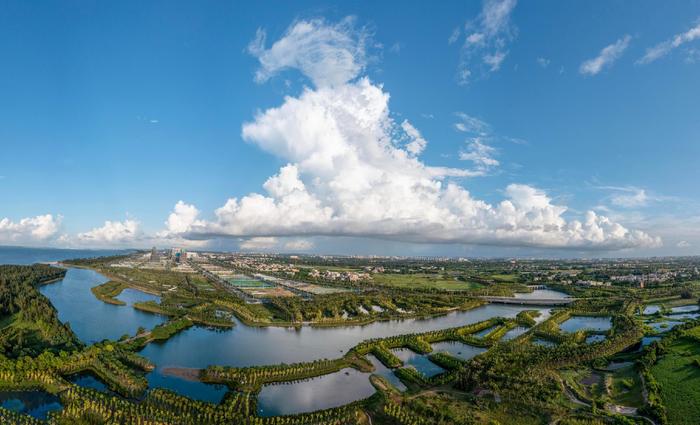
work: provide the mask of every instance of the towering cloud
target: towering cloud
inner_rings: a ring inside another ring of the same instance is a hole
[[[287,96],[280,106],[260,112],[242,127],[242,138],[288,163],[264,183],[265,192],[230,199],[215,212],[215,220],[201,220],[195,206],[179,203],[168,220],[169,233],[192,238],[204,238],[213,236],[255,238],[254,242],[272,242],[274,237],[316,235],[361,236],[422,243],[453,243],[614,249],[658,244],[659,240],[641,232],[627,229],[603,216],[588,211],[580,220],[564,218],[568,208],[554,203],[544,191],[523,184],[511,184],[505,190],[505,199],[494,204],[473,198],[468,190],[449,177],[465,177],[483,174],[483,168],[499,164],[491,155],[494,151],[484,144],[473,144],[462,155],[480,167],[482,171],[429,166],[418,157],[428,144],[416,127],[407,120],[395,123],[389,109],[389,94],[363,74],[367,37],[363,29],[355,29],[352,18],[337,24],[316,20],[295,22],[281,38],[266,49],[264,32],[260,31],[250,50],[261,61],[256,80],[264,81],[285,68],[297,68],[314,84],[295,97]],[[509,2],[498,12],[483,18],[484,30],[490,33],[501,27],[516,2]],[[472,120],[467,123],[472,127],[482,123]]]

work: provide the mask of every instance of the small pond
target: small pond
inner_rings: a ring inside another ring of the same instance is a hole
[[[366,357],[373,365],[375,369],[373,374],[381,376],[385,379],[400,391],[404,392],[407,388],[399,378],[394,374],[392,369],[388,368],[382,363],[372,354],[368,354]]]
[[[611,317],[576,316],[573,316],[559,325],[560,329],[565,332],[575,332],[582,329],[587,329],[597,331],[605,331],[611,328]]]
[[[645,315],[651,315],[656,313],[660,311],[660,309],[661,309],[659,305],[646,305],[643,311],[644,316]]]
[[[433,343],[432,345],[434,352],[447,352],[453,356],[464,360],[468,360],[486,351],[486,348],[477,347],[455,341],[443,341],[445,342]]]
[[[89,373],[80,373],[78,374],[72,375],[67,378],[69,381],[81,387],[93,389],[99,391],[113,394],[106,384],[93,375]]]
[[[280,384],[264,385],[257,398],[257,411],[260,416],[268,416],[287,415],[315,411],[343,405],[371,396],[376,391],[369,380],[369,374],[361,372],[351,368],[347,368],[337,372],[306,380]]]
[[[476,337],[483,338],[498,327],[499,326],[494,326],[487,328],[472,334],[472,335]]]
[[[662,321],[653,323],[647,323],[647,325],[651,327],[653,329],[658,332],[665,332],[680,324],[685,323],[681,321],[667,320],[666,321]]]
[[[404,366],[412,366],[417,370],[425,375],[425,376],[430,377],[444,372],[444,369],[429,360],[428,355],[419,354],[407,348],[400,348],[391,350],[404,364]]]
[[[171,372],[169,368],[158,366],[155,370],[146,375],[149,384],[149,388],[165,388],[173,391],[181,395],[197,400],[209,402],[217,404],[221,402],[227,391],[227,387],[223,385],[216,385],[204,383],[194,379]]]
[[[508,341],[517,337],[521,335],[526,332],[527,332],[528,328],[519,326],[517,326],[507,331],[500,340],[503,341]]]
[[[18,413],[27,414],[38,419],[46,419],[49,412],[59,410],[63,408],[58,397],[49,393],[42,391],[0,391],[0,406]]]

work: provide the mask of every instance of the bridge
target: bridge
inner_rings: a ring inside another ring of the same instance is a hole
[[[572,298],[560,299],[533,299],[523,298],[507,297],[485,296],[481,296],[480,298],[491,303],[502,304],[528,305],[541,306],[553,306],[568,305],[576,300]]]

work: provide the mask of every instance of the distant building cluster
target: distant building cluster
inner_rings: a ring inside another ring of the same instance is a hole
[[[309,273],[309,277],[316,279],[321,279],[329,281],[336,281],[355,282],[368,281],[372,280],[371,274],[364,272],[360,273],[356,272],[342,271],[344,272],[330,271],[326,271],[322,273],[315,269],[312,269]]]

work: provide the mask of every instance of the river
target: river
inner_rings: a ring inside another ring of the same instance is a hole
[[[163,374],[167,367],[203,368],[210,365],[247,366],[310,361],[323,358],[338,358],[362,340],[411,333],[424,332],[469,324],[497,317],[514,318],[519,312],[532,306],[490,304],[465,311],[455,311],[442,316],[420,319],[416,318],[375,322],[364,326],[283,328],[279,327],[250,327],[235,319],[236,325],[233,329],[223,330],[195,326],[175,335],[166,342],[149,344],[140,353],[156,364],[157,368],[147,376],[152,387],[165,387],[196,399],[219,403],[226,391],[226,387],[209,385]],[[126,306],[111,305],[98,300],[89,289],[108,280],[92,270],[69,268],[64,279],[40,287],[40,291],[49,298],[58,311],[60,320],[69,323],[78,337],[88,344],[105,339],[117,339],[125,334],[134,334],[139,327],[152,328],[167,319],[161,316],[135,310],[130,306],[133,302],[156,297],[128,289],[119,298],[127,302]],[[365,373],[350,370],[292,384],[264,386],[258,404],[262,414],[294,413],[329,407],[371,395],[373,391]],[[415,363],[419,366],[433,368],[428,360],[406,352],[407,364]],[[528,297],[536,298],[539,291],[548,291],[539,298],[565,297],[563,293],[547,290],[537,290]],[[542,309],[541,320],[548,316],[549,309]],[[351,388],[347,386],[355,382],[361,382]],[[518,327],[518,334],[525,330]],[[478,354],[477,350],[467,355]],[[331,390],[336,383],[341,385]]]

